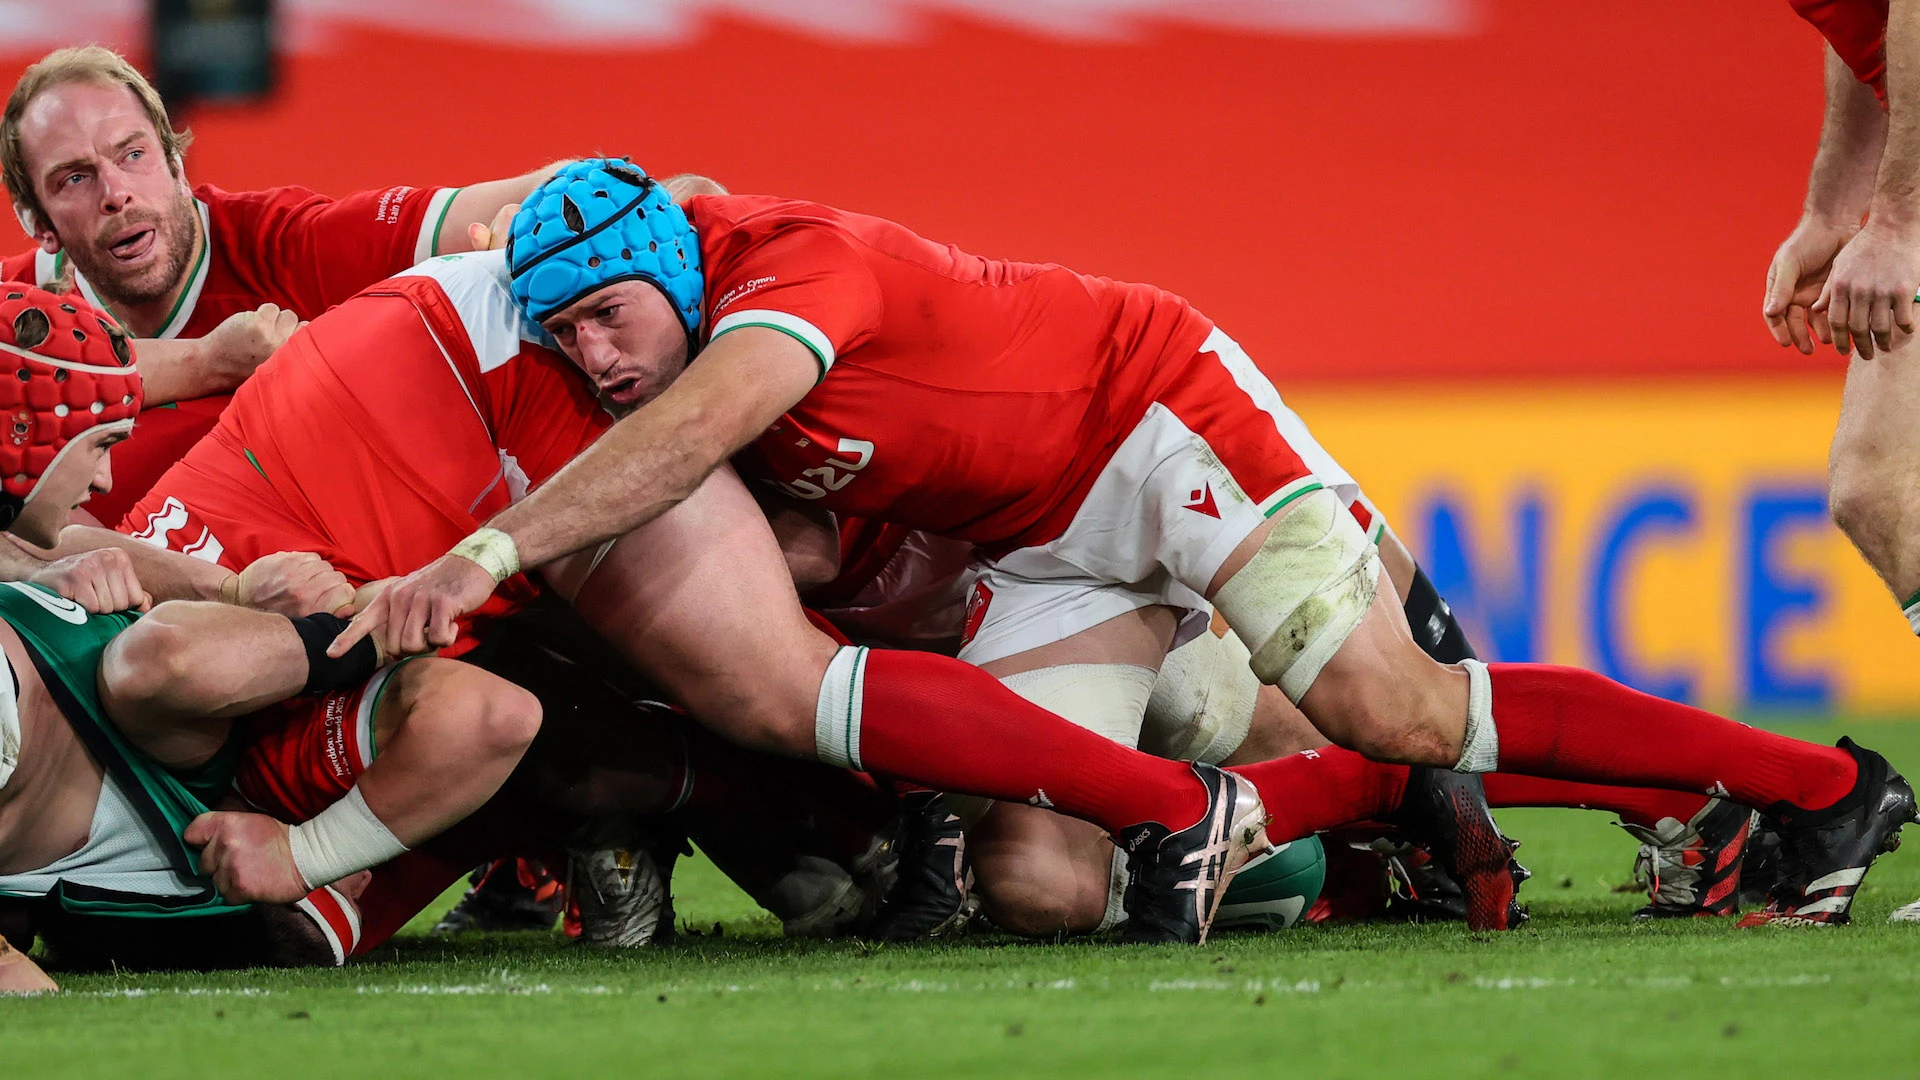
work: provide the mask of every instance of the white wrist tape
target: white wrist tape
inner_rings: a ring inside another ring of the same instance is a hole
[[[380,864],[408,850],[366,804],[359,788],[356,784],[346,796],[308,821],[290,828],[289,843],[294,864],[310,890]]]
[[[521,566],[517,546],[510,535],[498,529],[483,526],[454,546],[449,553],[473,561],[487,571],[497,584],[519,572]]]

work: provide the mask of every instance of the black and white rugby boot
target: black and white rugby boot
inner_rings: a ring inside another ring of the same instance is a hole
[[[1763,815],[1755,814],[1749,833],[1744,856],[1738,893],[1742,908],[1764,906],[1773,887],[1781,877],[1780,858],[1781,836]]]
[[[1517,901],[1518,885],[1531,875],[1512,858],[1517,845],[1500,832],[1486,801],[1483,785],[1478,776],[1439,768],[1411,766],[1401,807],[1389,820],[1434,856],[1447,877],[1460,888],[1470,930],[1512,930],[1527,920]]]
[[[1207,809],[1198,822],[1176,832],[1154,821],[1125,828],[1115,840],[1128,854],[1129,880],[1123,899],[1127,918],[1125,941],[1132,943],[1204,943],[1221,900],[1233,878],[1249,858],[1272,847],[1264,828],[1269,817],[1253,784],[1230,772],[1196,762],[1189,766],[1207,791]]]
[[[979,905],[972,893],[972,872],[967,860],[965,838],[960,818],[952,812],[943,793],[930,791],[911,791],[902,796],[900,818],[893,847],[898,858],[895,881],[882,900],[866,935],[877,940],[898,942],[962,934]]]
[[[1726,800],[1713,799],[1685,823],[1668,816],[1650,827],[1621,823],[1622,828],[1641,842],[1635,866],[1635,877],[1646,885],[1650,902],[1634,914],[1640,919],[1732,916],[1739,913],[1742,869],[1754,814],[1748,807]]]
[[[1914,790],[1881,755],[1861,747],[1844,737],[1836,744],[1854,756],[1859,772],[1853,790],[1829,808],[1810,812],[1781,802],[1765,811],[1781,837],[1779,881],[1771,888],[1766,907],[1743,918],[1738,926],[1831,926],[1849,923],[1851,904],[1875,858],[1898,847],[1902,827],[1917,819]]]

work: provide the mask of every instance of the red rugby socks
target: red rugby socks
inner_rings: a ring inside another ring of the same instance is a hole
[[[1592,672],[1550,664],[1489,664],[1500,770],[1569,780],[1666,788],[1724,796],[1762,811],[1780,801],[1806,810],[1826,808],[1850,792],[1856,780],[1857,765],[1846,751],[1769,733],[1687,706],[1637,692]]]
[[[1299,752],[1269,761],[1234,767],[1230,770],[1255,784],[1272,819],[1267,828],[1269,839],[1278,844],[1357,822],[1384,820],[1400,807],[1409,774],[1408,766],[1377,763],[1349,750],[1330,746]]]
[[[926,652],[844,649],[829,672],[823,697],[839,692],[833,684],[846,679],[846,709],[823,708],[822,759],[847,758],[858,767],[899,777],[939,790],[1042,806],[1088,820],[1114,833],[1150,820],[1178,830],[1196,822],[1206,810],[1205,793],[1187,764],[1153,757],[1121,746],[1029,703],[980,668]],[[842,739],[840,748],[825,744]]]
[[[1655,827],[1662,818],[1672,817],[1684,823],[1689,821],[1710,801],[1706,795],[1662,789],[1613,786],[1502,773],[1489,773],[1482,776],[1488,803],[1493,808],[1516,807],[1559,807],[1611,811],[1628,824]]]

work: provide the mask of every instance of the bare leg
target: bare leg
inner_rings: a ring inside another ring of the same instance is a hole
[[[1830,508],[1836,524],[1845,532],[1901,604],[1910,605],[1920,591],[1920,426],[1913,421],[1920,406],[1920,339],[1899,334],[1894,349],[1871,360],[1853,359],[1849,366],[1842,408],[1832,445],[1829,464]]]

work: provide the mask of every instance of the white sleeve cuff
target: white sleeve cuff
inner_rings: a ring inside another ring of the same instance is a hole
[[[732,312],[718,321],[711,332],[709,342],[732,330],[748,326],[759,326],[783,332],[797,339],[814,353],[820,365],[822,378],[829,371],[835,359],[835,352],[832,342],[819,328],[799,316],[775,310],[757,309]]]
[[[436,256],[438,236],[446,218],[453,198],[461,189],[456,186],[437,189],[430,198],[425,211],[413,254],[413,262],[417,264]]]

